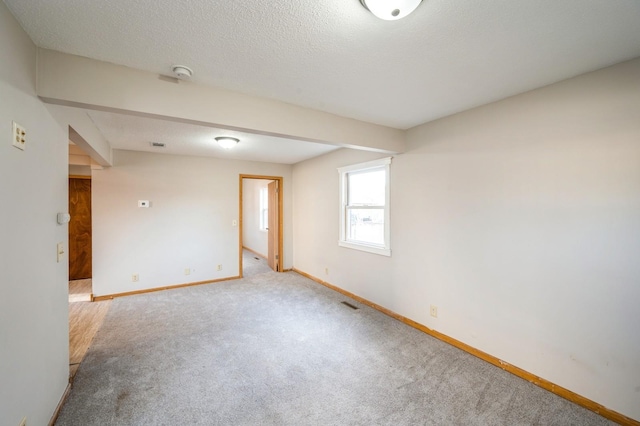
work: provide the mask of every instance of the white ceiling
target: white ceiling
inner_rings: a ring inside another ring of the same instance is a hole
[[[325,0],[319,1],[273,0],[108,0],[3,0],[38,46],[167,75],[174,64],[188,65],[195,71],[193,82],[274,99],[382,125],[404,129],[625,60],[640,56],[640,0],[424,0],[415,13],[399,21],[379,21],[356,0]],[[180,124],[96,112],[91,115],[114,148],[150,150],[149,140],[167,141],[167,152],[233,157],[271,161],[272,150],[261,150],[264,145],[278,147],[278,156],[293,162],[316,155],[334,147],[243,134],[243,143],[231,152],[217,152],[209,145],[208,129],[193,125],[184,130]],[[186,141],[184,134],[193,135],[194,141]]]
[[[234,131],[228,131],[210,127],[165,120],[98,111],[86,111],[92,120],[114,149],[118,149],[171,154],[214,157],[239,160],[292,164],[338,149],[339,147],[330,145]],[[228,151],[218,145],[214,138],[218,136],[231,136],[240,139],[240,143]],[[167,147],[159,148],[151,146],[151,142],[165,143]]]

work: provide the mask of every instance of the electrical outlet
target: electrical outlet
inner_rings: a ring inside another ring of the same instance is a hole
[[[217,271],[221,271],[222,269],[222,265],[220,264],[218,265],[217,266]]]
[[[186,275],[190,275],[191,271],[190,268],[185,268],[184,273]]]
[[[17,148],[21,150],[25,150],[26,144],[26,136],[27,136],[25,128],[14,121],[12,123],[12,145]]]
[[[430,305],[430,314],[432,317],[437,318],[438,314],[438,310],[437,306],[433,305]]]
[[[139,274],[132,274],[131,280],[133,281],[131,282],[138,282],[139,280]]]
[[[25,415],[21,421],[19,425],[20,426],[27,426],[27,418]]]

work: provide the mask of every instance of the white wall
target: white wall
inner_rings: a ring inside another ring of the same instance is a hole
[[[63,242],[67,246],[67,227],[56,225],[56,213],[67,210],[67,130],[55,122],[35,94],[36,48],[11,15],[4,3],[0,2],[0,127],[0,296],[0,425],[17,425],[25,415],[29,425],[47,425],[68,383],[68,313],[67,258],[61,263],[56,263],[56,242]],[[25,152],[11,146],[12,119],[26,127],[28,140]]]
[[[279,176],[284,177],[284,266],[289,269],[292,264],[292,201],[291,174],[292,166],[267,163],[239,161],[114,150],[114,167],[93,171],[92,182],[93,246],[93,291],[96,296],[127,292],[179,284],[239,276],[239,227],[231,225],[233,220],[239,221],[239,174]],[[138,200],[149,200],[152,206],[147,209],[137,207]],[[139,273],[139,282],[131,282],[131,275]],[[184,268],[191,268],[191,275],[184,275]],[[215,270],[219,263],[224,268],[220,271]]]
[[[47,104],[47,108],[52,115],[58,122],[63,123],[71,127],[69,134],[69,140],[72,142],[95,162],[103,166],[110,166],[112,163],[112,150],[110,144],[96,126],[85,110],[66,106]]]
[[[266,258],[268,250],[268,232],[260,229],[260,190],[268,187],[269,180],[259,179],[243,179],[243,246],[252,250]]]
[[[91,166],[73,165],[69,165],[68,169],[68,173],[69,175],[80,176],[90,176],[92,175],[92,171],[90,167]]]
[[[294,266],[573,391],[632,418],[640,419],[640,308],[640,100],[640,58],[418,127],[408,131],[408,152],[395,157],[391,166],[391,259],[338,247],[338,167],[371,159],[373,155],[344,149],[294,166]],[[438,306],[438,319],[429,316],[429,304]]]

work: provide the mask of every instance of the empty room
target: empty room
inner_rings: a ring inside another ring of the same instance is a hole
[[[196,1],[88,1],[4,0],[0,2],[0,144],[2,238],[0,278],[0,426],[75,425],[640,425],[640,54],[640,2],[636,0],[488,1],[452,0]]]

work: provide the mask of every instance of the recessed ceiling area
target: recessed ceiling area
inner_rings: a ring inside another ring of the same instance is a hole
[[[114,149],[182,155],[213,157],[229,159],[287,164],[293,164],[341,148],[337,146],[237,131],[231,131],[205,126],[160,119],[135,116],[117,113],[89,110],[85,111]],[[214,138],[220,136],[229,136],[237,138],[241,141],[230,150],[222,148]],[[152,142],[163,143],[167,146],[161,148],[152,146]]]
[[[396,22],[377,19],[356,0],[326,0],[319,2],[248,0],[233,2],[218,0],[110,0],[106,2],[78,0],[3,0],[38,46],[167,75],[177,63],[193,68],[193,82],[282,101],[372,123],[403,129],[640,56],[640,0],[487,0],[424,0],[410,16]]]

